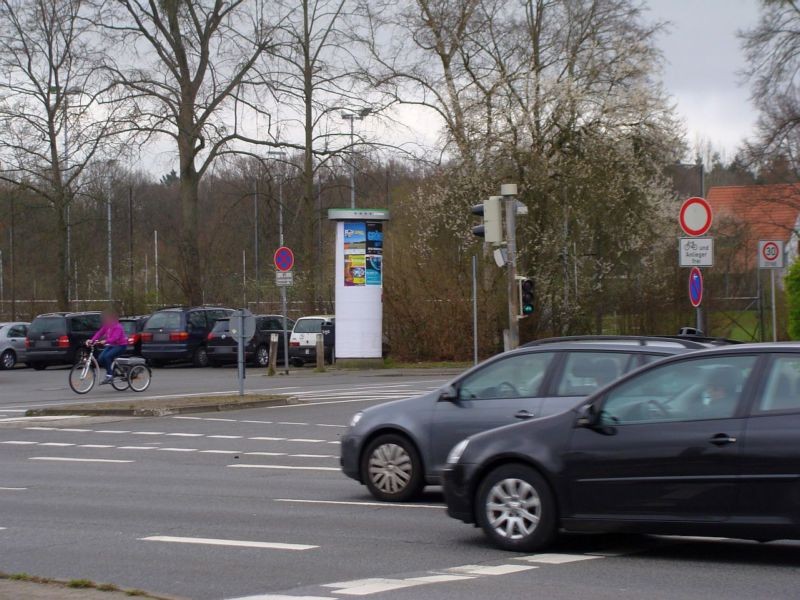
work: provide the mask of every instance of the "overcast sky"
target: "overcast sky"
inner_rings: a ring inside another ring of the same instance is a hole
[[[708,140],[725,150],[726,158],[731,158],[742,139],[748,136],[752,130],[756,114],[749,100],[749,91],[738,72],[746,65],[737,32],[751,27],[758,21],[759,0],[648,0],[653,20],[669,21],[671,26],[661,39],[661,46],[666,60],[664,78],[666,90],[675,98],[679,115],[684,118],[687,128],[687,140],[691,146],[699,139]]]

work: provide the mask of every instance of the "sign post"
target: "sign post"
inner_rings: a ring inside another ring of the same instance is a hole
[[[244,396],[244,381],[246,376],[244,346],[246,340],[251,338],[255,333],[255,318],[249,310],[245,309],[241,309],[237,314],[231,317],[229,328],[231,336],[237,341],[237,365],[239,389],[239,396]]]
[[[287,301],[286,290],[287,286],[293,285],[293,277],[294,255],[292,249],[282,245],[274,252],[274,263],[276,270],[276,283],[279,287],[281,296],[281,308],[283,323],[284,372],[285,374],[289,375],[289,358],[288,343],[287,320]],[[281,230],[281,236],[280,243],[283,244],[283,235]]]
[[[702,332],[702,310],[701,305],[703,297],[703,278],[699,266],[713,266],[713,238],[703,236],[709,231],[713,219],[711,206],[704,198],[692,197],[682,203],[679,213],[679,222],[681,229],[691,238],[683,238],[679,240],[679,254],[680,266],[692,266],[689,281],[689,295],[692,305],[696,310],[696,329]]]
[[[775,270],[785,268],[784,240],[761,240],[758,244],[758,265],[759,269],[770,269],[771,301],[772,325],[773,341],[777,341],[777,320],[775,282]]]

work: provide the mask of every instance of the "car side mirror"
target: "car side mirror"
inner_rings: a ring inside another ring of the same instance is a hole
[[[441,402],[445,402],[458,403],[459,398],[459,394],[457,389],[453,385],[449,385],[442,389],[439,396],[438,400]]]
[[[591,428],[595,427],[597,419],[597,414],[593,404],[589,403],[590,404],[585,404],[579,407],[577,411],[577,418],[575,424],[576,427],[583,428]]]

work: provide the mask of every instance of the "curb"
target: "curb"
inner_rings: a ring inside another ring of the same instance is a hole
[[[108,416],[131,417],[156,417],[187,413],[216,412],[274,406],[284,406],[300,404],[300,400],[292,395],[284,398],[277,398],[236,403],[202,404],[193,405],[129,408],[93,408],[91,403],[62,408],[28,409],[24,415],[30,417],[37,416]]]

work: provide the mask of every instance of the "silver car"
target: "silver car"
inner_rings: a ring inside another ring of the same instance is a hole
[[[25,342],[29,324],[25,322],[8,322],[6,323],[0,323],[0,369],[12,369],[17,363],[26,361],[26,346]]]

